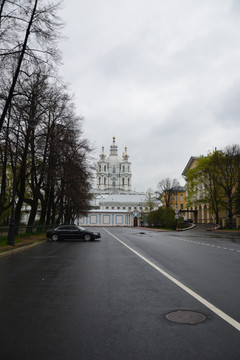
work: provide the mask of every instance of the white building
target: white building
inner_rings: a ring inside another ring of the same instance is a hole
[[[131,191],[132,187],[131,178],[132,178],[131,169],[131,163],[128,161],[129,157],[127,153],[127,148],[126,146],[121,159],[118,155],[118,148],[115,142],[115,137],[113,137],[113,143],[110,147],[110,154],[107,158],[104,152],[104,145],[102,148],[102,152],[100,155],[100,159],[97,163],[97,184],[96,189],[101,193],[111,193],[127,192]]]
[[[113,137],[113,142],[110,148],[110,153],[108,157],[104,154],[104,147],[102,147],[100,158],[97,163],[96,176],[96,188],[94,191],[94,198],[92,204],[92,209],[84,216],[79,217],[77,223],[82,226],[139,226],[146,223],[146,214],[149,210],[149,199],[147,199],[145,193],[138,193],[132,190],[132,177],[131,166],[126,146],[121,158],[118,155],[118,148],[115,142],[115,137]],[[159,200],[153,199],[154,205],[154,209],[158,208],[159,204]]]

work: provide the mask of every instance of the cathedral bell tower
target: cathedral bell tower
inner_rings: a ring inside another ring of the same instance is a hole
[[[104,146],[102,147],[102,151],[99,156],[100,158],[97,163],[97,182],[96,186],[99,191],[103,193],[118,193],[131,192],[132,188],[132,181],[131,164],[128,159],[129,159],[129,155],[127,153],[127,148],[126,146],[121,159],[118,155],[118,148],[115,142],[115,137],[113,137],[113,142],[110,148],[110,153],[108,157],[104,154]]]

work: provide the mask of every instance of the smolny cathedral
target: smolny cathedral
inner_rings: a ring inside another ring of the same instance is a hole
[[[121,157],[118,154],[118,147],[116,144],[115,137],[113,137],[113,141],[110,147],[110,152],[108,156],[104,153],[104,145],[103,147],[97,163],[96,174],[96,186],[93,192],[94,195],[91,210],[85,215],[78,218],[77,223],[82,226],[138,226],[146,224],[146,214],[149,210],[147,201],[146,194],[142,192],[137,192],[132,190],[132,177],[131,164],[126,146]],[[155,200],[154,202],[155,210],[159,205],[159,201]]]

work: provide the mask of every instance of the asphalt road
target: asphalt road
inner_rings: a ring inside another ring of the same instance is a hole
[[[240,360],[240,286],[240,243],[229,235],[219,236],[215,234],[201,231],[179,232],[155,232],[133,228],[100,228],[102,236],[101,241],[89,242],[68,242],[46,243],[19,253],[0,258],[0,360],[7,360],[121,360],[209,360]],[[169,321],[165,315],[178,310],[198,312],[206,316],[206,320],[193,325]]]

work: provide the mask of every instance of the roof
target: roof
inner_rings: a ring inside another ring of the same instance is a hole
[[[198,159],[199,159],[199,157],[193,156],[191,156],[189,160],[182,173],[183,176],[185,176],[187,171],[191,166],[194,161]]]
[[[110,195],[106,198],[105,199],[101,199],[100,202],[101,204],[106,203],[124,203],[128,204],[133,203],[141,203],[146,202],[146,196],[143,192],[142,194],[114,194]]]

